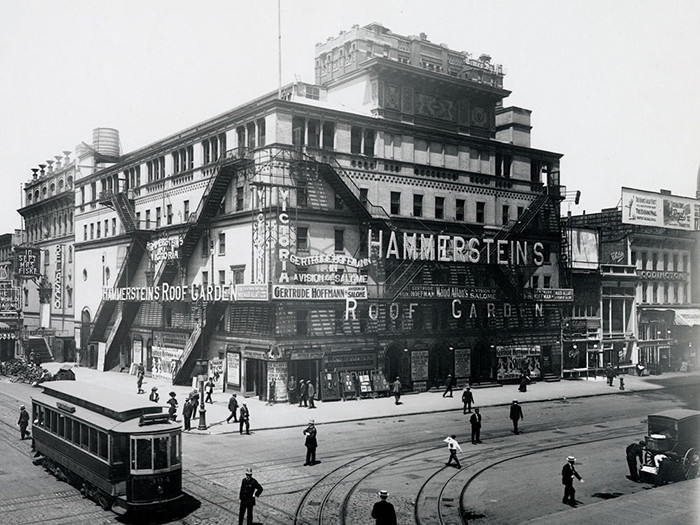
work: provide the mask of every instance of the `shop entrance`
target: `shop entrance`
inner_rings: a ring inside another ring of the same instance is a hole
[[[474,352],[472,359],[472,381],[477,383],[494,381],[495,375],[494,373],[496,361],[496,348],[483,342],[476,342]]]
[[[318,392],[319,385],[318,381],[321,363],[319,359],[312,359],[310,360],[290,360],[288,368],[288,376],[294,376],[297,383],[297,386],[300,379],[307,381],[310,379]]]
[[[447,346],[436,345],[429,351],[429,383],[433,386],[437,388],[445,384],[447,376],[454,373],[454,365],[453,354]]]
[[[260,400],[264,398],[266,391],[267,362],[262,360],[246,358],[245,361],[245,395],[256,395]]]
[[[410,362],[409,353],[404,351],[402,347],[398,346],[392,346],[387,349],[384,360],[384,375],[389,385],[399,376],[402,386],[407,387],[411,385],[410,368]]]

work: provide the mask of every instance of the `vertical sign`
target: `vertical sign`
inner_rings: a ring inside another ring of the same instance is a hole
[[[265,210],[267,203],[267,195],[265,187],[253,186],[253,200],[256,212],[253,217],[252,232],[253,249],[252,274],[253,284],[259,284],[266,283],[265,268],[267,237],[267,220]]]
[[[62,278],[63,250],[63,244],[56,244],[56,265],[54,277],[54,309],[58,311],[62,310],[63,302],[62,292],[63,286]]]

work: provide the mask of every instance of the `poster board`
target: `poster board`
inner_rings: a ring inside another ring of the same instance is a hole
[[[372,385],[375,392],[389,392],[389,384],[381,370],[372,370],[370,374],[371,378]]]
[[[463,378],[470,377],[471,373],[471,348],[454,348],[454,361],[455,378]]]
[[[370,380],[370,375],[366,374],[359,375],[360,391],[363,394],[368,394],[372,392],[372,384]]]
[[[428,379],[429,350],[411,351],[411,377],[412,381],[427,381]]]
[[[241,385],[241,355],[237,352],[226,352],[226,381],[228,385],[238,389]]]

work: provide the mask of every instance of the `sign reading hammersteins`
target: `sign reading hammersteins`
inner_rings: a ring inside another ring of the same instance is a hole
[[[40,277],[40,248],[19,247],[15,247],[15,253],[14,262],[16,274],[20,277]]]

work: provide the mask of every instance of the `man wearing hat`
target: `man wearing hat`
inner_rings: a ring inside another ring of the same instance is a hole
[[[21,436],[21,440],[24,440],[26,435],[28,434],[27,430],[29,422],[29,415],[24,404],[20,408],[20,413],[18,423],[17,423],[20,429]]]
[[[562,503],[571,505],[572,506],[576,506],[575,491],[573,484],[574,477],[576,477],[582,484],[584,481],[575,469],[574,465],[576,460],[574,456],[567,456],[567,463],[563,466],[561,474],[562,474],[562,483],[564,486],[564,495]]]
[[[512,421],[513,425],[513,434],[519,434],[518,425],[519,420],[524,419],[522,409],[519,404],[517,400],[513,400],[510,409],[510,413],[509,417]]]
[[[236,393],[232,393],[231,397],[228,403],[228,407],[230,414],[226,420],[228,424],[233,417],[234,422],[238,423],[237,411],[238,413],[238,401],[236,395]]]
[[[158,389],[155,385],[151,388],[151,392],[149,396],[149,401],[157,403],[159,402],[159,396]]]
[[[246,434],[248,435],[250,434],[249,429],[249,410],[246,403],[242,403],[240,410],[239,421],[239,428],[240,434],[243,434],[243,430],[244,424],[246,429]]]
[[[252,476],[252,468],[247,468],[245,478],[242,480],[239,497],[240,501],[239,520],[239,525],[243,524],[244,515],[247,513],[247,524],[252,525],[253,521],[253,508],[256,502],[256,498],[262,494],[263,488]]]
[[[469,386],[467,384],[462,395],[463,407],[463,414],[471,413],[471,408],[473,401],[474,403],[474,398]]]
[[[306,436],[305,441],[305,445],[307,449],[306,460],[303,466],[316,465],[316,457],[317,439],[316,437],[317,431],[315,427],[314,420],[310,420],[308,426],[302,433]]]
[[[453,379],[451,374],[448,374],[446,381],[446,384],[445,391],[442,396],[443,398],[447,396],[452,397],[453,397]]]
[[[376,525],[397,525],[397,520],[395,510],[393,505],[387,501],[388,493],[386,490],[382,490],[378,493],[380,500],[374,504],[371,515],[375,519]]]
[[[392,392],[395,398],[395,404],[398,405],[400,404],[401,390],[401,382],[399,377],[397,376],[395,380],[392,384]]]
[[[630,444],[626,449],[626,458],[630,474],[629,479],[636,482],[639,481],[639,470],[638,461],[643,463],[643,450],[645,445],[645,441],[640,441]]]

